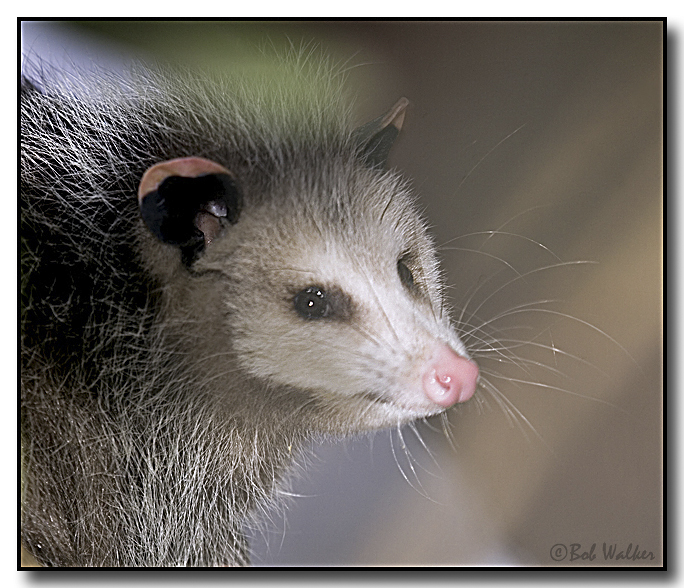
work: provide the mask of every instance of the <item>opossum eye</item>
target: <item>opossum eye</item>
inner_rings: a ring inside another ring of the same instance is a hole
[[[404,258],[400,258],[397,263],[397,269],[399,277],[402,283],[406,289],[412,292],[416,290],[417,286],[412,272],[404,260]]]
[[[326,291],[316,286],[311,286],[299,292],[294,298],[294,306],[299,315],[307,319],[318,319],[323,318],[329,315],[331,311],[331,306]]]

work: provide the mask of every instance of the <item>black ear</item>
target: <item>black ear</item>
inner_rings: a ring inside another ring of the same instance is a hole
[[[184,158],[160,163],[147,170],[141,181],[139,189],[139,200],[142,218],[149,229],[160,241],[180,247],[184,265],[190,266],[204,250],[219,234],[226,225],[236,223],[242,208],[242,196],[239,186],[230,172],[218,164],[199,158]]]
[[[371,168],[385,168],[391,147],[396,139],[403,124],[406,108],[410,102],[405,98],[401,98],[387,113],[356,129],[353,134],[354,139],[361,149],[361,155],[363,159]]]

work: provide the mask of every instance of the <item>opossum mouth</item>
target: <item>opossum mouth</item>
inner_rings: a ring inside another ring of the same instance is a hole
[[[352,397],[362,399],[362,400],[372,404],[390,406],[394,409],[404,412],[408,415],[412,415],[410,419],[416,418],[416,411],[420,412],[420,416],[426,417],[433,416],[442,412],[446,409],[438,407],[428,410],[422,409],[415,407],[410,407],[382,395],[376,392],[367,391],[353,394]]]

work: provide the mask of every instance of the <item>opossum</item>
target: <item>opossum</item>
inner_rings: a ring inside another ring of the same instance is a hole
[[[341,74],[324,63],[301,56],[281,61],[278,75],[215,77],[140,67],[127,79],[106,74],[71,77],[39,67],[25,73],[21,90],[21,347],[22,545],[46,566],[238,566],[250,563],[242,527],[275,499],[307,442],[317,436],[337,436],[392,427],[437,414],[474,396],[480,374],[451,323],[436,251],[408,180],[387,165],[389,150],[402,125],[408,104],[404,98],[381,117],[354,129]]]

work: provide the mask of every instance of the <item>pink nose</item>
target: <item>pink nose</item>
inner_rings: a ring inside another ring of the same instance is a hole
[[[449,346],[440,344],[426,363],[423,369],[422,381],[423,391],[426,397],[431,401],[443,407],[448,407],[454,404],[467,401],[472,397],[475,391],[479,374],[478,366],[473,362],[455,353]]]

